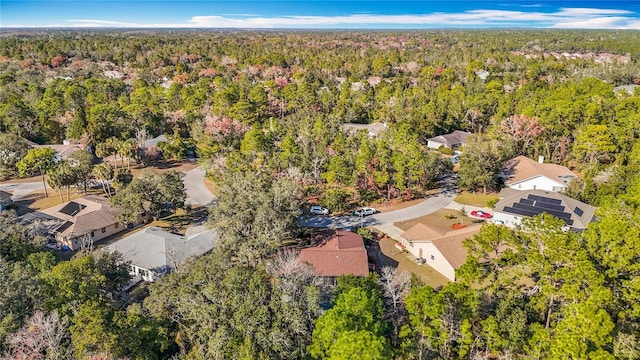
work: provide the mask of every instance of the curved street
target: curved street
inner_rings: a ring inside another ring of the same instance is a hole
[[[366,217],[350,216],[316,216],[310,217],[301,221],[301,225],[311,227],[341,228],[349,228],[357,226],[375,226],[409,220],[418,217],[427,215],[447,206],[452,203],[457,193],[456,181],[455,177],[449,176],[441,181],[441,186],[439,192],[435,195],[426,199],[418,204],[402,209],[385,213],[381,213]]]

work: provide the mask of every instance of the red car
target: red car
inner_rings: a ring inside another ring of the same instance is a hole
[[[479,210],[474,210],[470,212],[470,214],[471,216],[487,219],[491,218],[492,216],[490,213]]]

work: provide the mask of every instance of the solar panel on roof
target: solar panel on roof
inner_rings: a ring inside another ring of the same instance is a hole
[[[552,198],[529,194],[528,197],[528,199],[547,203],[557,205],[561,205],[562,201],[561,200]]]
[[[66,222],[61,225],[61,226],[56,229],[56,233],[57,232],[61,233],[70,227],[74,223],[67,221]]]
[[[555,211],[537,207],[530,206],[523,204],[515,203],[513,207],[504,207],[504,211],[506,212],[524,216],[531,217],[538,215],[542,213],[547,213],[551,215],[564,221],[566,224],[571,225],[573,224],[573,220],[571,220],[571,214],[564,212]]]
[[[529,205],[533,205],[534,203],[534,201],[529,199],[523,199],[525,198],[519,200],[521,201],[518,202]]]
[[[559,211],[563,212],[565,209],[565,207],[561,205],[558,205],[547,203],[536,201],[533,206],[542,208],[550,210]]]
[[[573,211],[575,214],[581,217],[583,214],[584,213],[583,210],[578,207],[576,207]]]
[[[70,202],[70,203],[64,206],[59,212],[71,216],[73,216],[79,212],[87,206],[74,202]]]
[[[510,213],[514,214],[519,215],[530,217],[537,215],[536,213],[532,213],[532,212],[521,209],[514,208],[510,207],[504,207],[504,211]]]

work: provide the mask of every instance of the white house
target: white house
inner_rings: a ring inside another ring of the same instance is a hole
[[[544,157],[541,156],[537,162],[524,156],[519,156],[505,162],[502,174],[505,184],[512,189],[521,190],[543,190],[557,192],[565,190],[572,179],[578,179],[577,175],[566,167],[554,164],[544,163]]]
[[[459,147],[465,144],[466,140],[471,133],[463,131],[457,130],[449,134],[440,135],[432,138],[427,139],[427,146],[430,148],[437,149],[443,146],[447,148],[457,149]]]
[[[524,217],[532,217],[543,213],[547,213],[563,220],[566,224],[567,229],[574,231],[583,231],[593,219],[596,208],[592,206],[558,193],[550,191],[536,190],[521,191],[505,188],[500,193],[500,201],[495,205],[494,210],[493,222],[497,224],[502,224],[511,227],[516,227],[520,225]]]
[[[119,240],[106,247],[108,251],[122,253],[124,262],[130,262],[130,273],[136,280],[155,281],[159,275],[178,269],[188,258],[201,255],[212,250],[218,235],[212,230],[207,230],[188,236],[183,236],[171,233],[157,227],[151,226]]]
[[[444,233],[421,223],[418,223],[406,231],[401,236],[401,245],[421,262],[430,266],[451,281],[455,281],[455,271],[461,267],[465,262],[467,257],[467,250],[463,244],[464,240],[471,237],[480,231],[481,225],[475,225]]]

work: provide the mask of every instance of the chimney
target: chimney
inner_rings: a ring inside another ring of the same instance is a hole
[[[543,164],[544,162],[544,156],[540,155],[538,158],[538,163]]]

